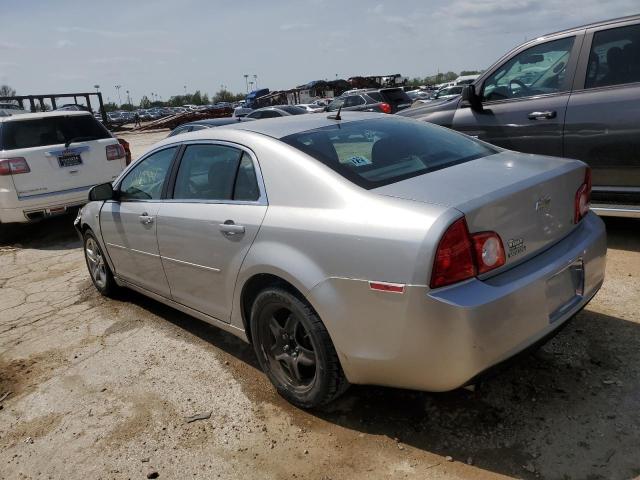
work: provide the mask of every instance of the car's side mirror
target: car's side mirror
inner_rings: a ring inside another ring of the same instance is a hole
[[[115,195],[116,196],[111,183],[105,183],[96,185],[89,190],[88,197],[89,201],[103,201],[115,199]]]
[[[480,96],[476,93],[474,85],[465,85],[462,90],[461,96],[462,98],[462,102],[464,103],[474,110],[482,111],[482,102]]]

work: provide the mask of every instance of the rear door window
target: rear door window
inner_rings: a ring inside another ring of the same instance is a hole
[[[243,152],[238,149],[222,145],[191,145],[186,148],[181,160],[175,183],[173,198],[178,199],[221,200],[232,200],[235,181],[239,163]]]
[[[91,115],[53,116],[35,119],[6,122],[2,131],[1,146],[6,150],[10,150],[64,144],[68,141],[86,141],[111,138],[109,132]]]
[[[594,88],[629,83],[640,82],[640,24],[595,32],[593,38],[586,77],[585,88]]]

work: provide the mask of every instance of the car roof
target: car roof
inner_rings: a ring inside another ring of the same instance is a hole
[[[522,44],[521,46],[529,43],[533,43],[540,39],[546,38],[573,32],[578,32],[582,30],[624,22],[629,21],[636,20],[640,20],[640,15],[636,14],[634,15],[599,21],[588,24],[582,25],[559,31],[549,33],[538,37]]]
[[[328,126],[347,123],[355,121],[376,118],[387,118],[387,114],[364,112],[341,112],[341,120],[330,119],[329,116],[335,116],[335,112],[326,115],[321,114],[294,115],[275,118],[263,119],[256,121],[239,122],[222,126],[220,128],[212,130],[203,130],[189,133],[190,138],[200,138],[204,139],[214,136],[218,132],[230,129],[248,131],[257,133],[279,139],[296,133]]]
[[[28,113],[7,117],[1,117],[0,122],[6,122],[17,121],[30,120],[42,118],[55,117],[82,116],[93,116],[91,112],[84,111],[59,110],[59,111]]]

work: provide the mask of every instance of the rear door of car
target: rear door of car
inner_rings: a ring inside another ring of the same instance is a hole
[[[251,151],[239,145],[223,142],[187,143],[169,186],[168,200],[161,205],[158,214],[157,232],[159,251],[174,301],[226,322],[230,321],[233,294],[239,269],[258,232],[267,209],[267,201],[257,160]]]
[[[515,52],[481,79],[475,87],[482,99],[482,110],[461,105],[455,112],[452,127],[462,132],[502,147],[522,152],[563,156],[563,129],[568,100],[583,37],[583,31],[560,36],[525,47]]]
[[[635,20],[590,29],[587,33],[579,67],[576,76],[573,92],[569,101],[565,125],[564,156],[583,160],[593,168],[594,200],[597,200],[598,190],[603,190],[617,195],[623,202],[625,194],[640,195],[640,22]]]
[[[86,115],[50,116],[39,118],[22,119],[18,117],[4,125],[2,143],[5,156],[24,158],[29,166],[29,173],[12,176],[17,195],[21,199],[34,198],[52,193],[86,189],[96,184],[110,181],[116,178],[125,166],[125,157],[107,161],[106,146],[117,145],[118,141],[110,135],[106,129],[95,120],[91,114]],[[79,140],[66,146],[65,142],[73,139]]]

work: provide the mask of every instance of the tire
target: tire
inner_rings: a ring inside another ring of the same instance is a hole
[[[338,356],[328,333],[320,318],[310,305],[281,287],[273,287],[264,290],[258,294],[252,306],[250,325],[253,345],[261,367],[277,390],[279,394],[291,403],[305,409],[317,407],[329,403],[346,391],[349,385],[340,364]]]
[[[118,291],[118,287],[102,250],[95,236],[91,230],[87,230],[83,236],[83,245],[85,260],[93,284],[100,294],[107,297],[111,297]]]

